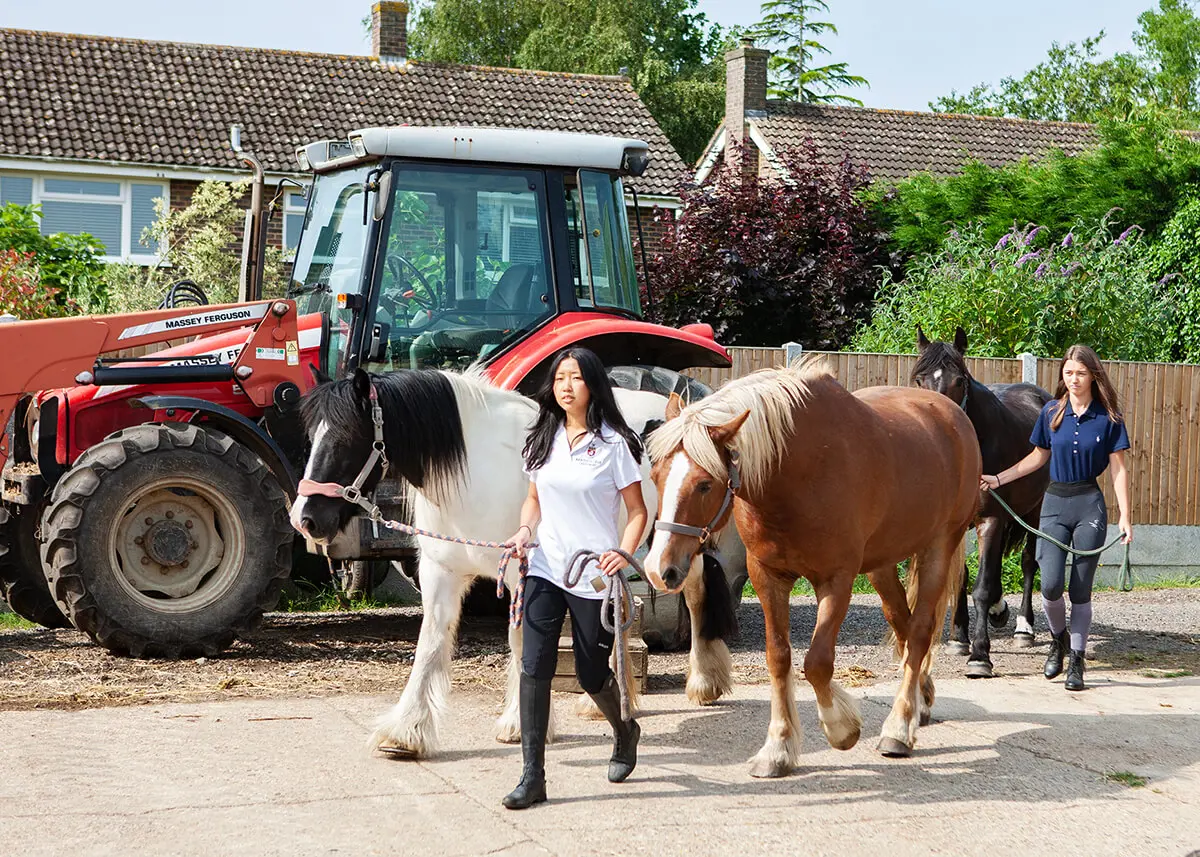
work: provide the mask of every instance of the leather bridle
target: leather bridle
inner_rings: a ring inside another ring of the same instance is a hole
[[[297,490],[300,497],[324,496],[336,499],[343,499],[370,512],[378,510],[370,501],[363,498],[362,487],[378,463],[381,468],[381,475],[386,475],[389,465],[383,434],[383,414],[375,384],[372,381],[369,395],[372,411],[372,419],[374,427],[374,439],[371,452],[366,462],[351,485],[345,486],[335,483],[324,483],[306,479],[300,481]]]

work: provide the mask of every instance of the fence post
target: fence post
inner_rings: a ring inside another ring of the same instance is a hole
[[[1022,364],[1022,382],[1036,385],[1038,380],[1037,373],[1037,359],[1033,354],[1027,353],[1023,353],[1019,355]]]
[[[783,347],[785,354],[785,365],[789,367],[793,366],[796,362],[800,360],[803,354],[803,346],[795,342],[786,342]]]

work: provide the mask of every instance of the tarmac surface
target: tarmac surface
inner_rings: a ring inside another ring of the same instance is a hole
[[[1011,676],[985,681],[940,679],[933,724],[921,730],[913,758],[891,761],[873,748],[895,689],[895,680],[848,690],[863,701],[863,741],[847,753],[830,749],[819,729],[811,690],[800,680],[799,703],[807,740],[801,766],[791,777],[768,781],[750,779],[746,764],[766,735],[769,685],[744,685],[716,706],[698,709],[676,688],[644,696],[640,764],[628,783],[613,786],[604,779],[610,742],[606,725],[578,719],[571,712],[572,695],[556,695],[559,738],[547,751],[550,802],[523,812],[506,811],[499,802],[520,776],[520,748],[494,743],[491,726],[500,706],[499,693],[475,689],[454,692],[439,754],[426,761],[395,761],[372,754],[365,744],[372,720],[395,700],[379,696],[256,699],[86,709],[0,711],[0,854],[29,857],[105,855],[688,855],[761,854],[914,855],[922,854],[1200,855],[1200,677],[1148,678],[1133,671],[1089,673],[1089,690],[1073,695],[1039,677]]]

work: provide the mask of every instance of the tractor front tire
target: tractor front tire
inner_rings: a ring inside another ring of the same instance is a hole
[[[43,521],[43,559],[52,595],[77,628],[114,653],[133,656],[173,658],[214,655],[259,625],[263,613],[277,604],[282,581],[289,575],[293,533],[287,518],[287,498],[271,470],[250,450],[218,431],[182,424],[145,424],[122,430],[87,450],[57,484]]]
[[[7,602],[12,612],[27,620],[48,628],[70,628],[71,623],[51,595],[43,569],[37,538],[37,527],[40,520],[42,504],[31,506],[0,505],[0,594]]]

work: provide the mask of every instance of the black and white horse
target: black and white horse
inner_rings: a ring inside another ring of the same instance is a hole
[[[502,541],[515,533],[528,487],[521,454],[527,432],[536,415],[536,404],[517,393],[498,389],[480,377],[440,371],[402,371],[372,377],[359,369],[352,377],[319,385],[303,400],[302,411],[312,446],[304,477],[316,483],[351,485],[370,455],[374,438],[370,398],[373,385],[382,410],[384,442],[390,475],[406,480],[414,488],[414,525],[425,530],[479,541]],[[475,578],[495,575],[499,551],[420,537],[419,575],[423,616],[412,672],[398,703],[378,720],[372,741],[376,746],[424,756],[435,749],[450,690],[449,669],[463,597]],[[705,598],[703,584],[686,594],[692,625],[692,650],[687,695],[700,704],[712,702],[731,688],[731,660],[722,635],[731,629],[732,603],[727,598]],[[320,543],[330,541],[348,522],[356,510],[345,500],[321,495],[298,498],[290,516],[295,527]],[[517,692],[522,638],[520,631],[509,630],[510,658],[504,710],[497,723],[496,738],[504,742],[519,741],[520,730]],[[631,428],[641,433],[649,422],[664,419],[667,398],[654,393],[614,389],[617,403]],[[648,508],[656,508],[657,500],[645,455],[642,486]],[[505,578],[510,592],[514,591],[518,569],[513,561]],[[380,478],[377,466],[362,485],[368,492]]]
[[[984,474],[999,473],[1018,462],[1032,449],[1029,439],[1041,409],[1051,396],[1044,389],[1028,383],[984,385],[971,377],[964,358],[968,339],[962,327],[956,329],[954,344],[928,340],[918,325],[919,358],[911,374],[912,384],[939,392],[959,403],[973,424],[980,444]],[[969,639],[968,586],[966,573],[954,613],[949,646],[959,654],[968,654],[966,674],[970,677],[993,677],[988,626],[1006,627],[1009,610],[1003,596],[1001,573],[1003,556],[1022,547],[1023,598],[1014,633],[1014,643],[1022,648],[1034,644],[1033,588],[1036,571],[1036,538],[1025,531],[993,498],[991,492],[981,492],[976,527],[979,546],[979,567],[973,593],[977,623],[974,637]],[[1042,498],[1050,477],[1048,466],[1000,488],[999,495],[1031,526],[1038,527]]]

